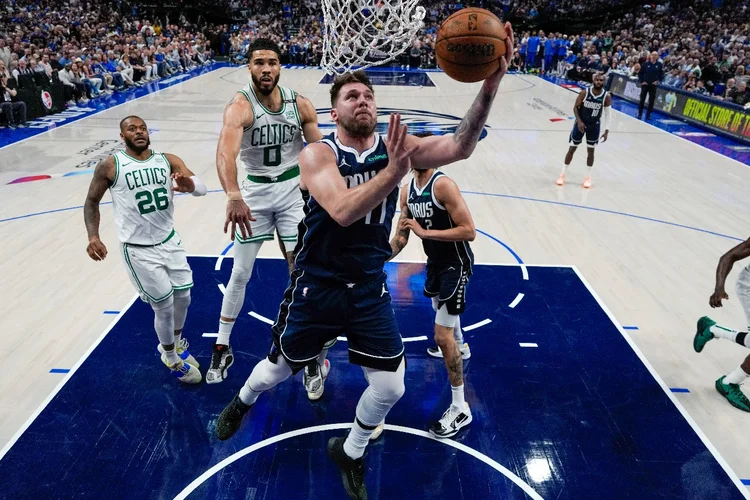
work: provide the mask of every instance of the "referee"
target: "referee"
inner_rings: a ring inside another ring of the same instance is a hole
[[[653,108],[657,86],[664,76],[662,63],[658,61],[659,56],[657,52],[651,52],[648,61],[644,62],[638,75],[641,88],[640,100],[638,110],[638,119],[641,119],[646,95],[648,94],[649,100],[646,118],[649,121]]]

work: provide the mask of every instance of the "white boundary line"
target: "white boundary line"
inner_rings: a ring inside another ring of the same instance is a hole
[[[111,330],[136,301],[139,296],[135,295],[120,312],[109,325],[106,329],[95,341],[92,345],[81,357],[78,361],[56,387],[14,435],[0,452],[0,460],[6,455],[11,448],[45,408],[58,393]]]
[[[738,477],[708,438],[670,390],[668,386],[661,378],[637,346],[627,334],[613,314],[598,295],[593,288],[586,280],[580,271],[575,266],[571,266],[583,284],[585,285],[589,292],[619,331],[643,364],[663,390],[666,395],[672,402],[682,415],[706,447],[711,453],[740,491],[747,499],[750,499],[750,493]]]
[[[676,137],[703,150],[708,151],[725,159],[730,160],[746,168],[750,168],[749,166],[737,160],[694,142],[691,141],[686,138],[662,129],[652,124],[645,120],[640,120],[614,108],[611,108],[623,116],[631,119],[637,122],[642,123],[654,128],[667,135]],[[557,88],[578,94],[580,92],[567,89],[556,84],[548,81],[540,77],[536,77],[540,80]],[[680,120],[685,125],[704,130],[708,130],[689,122]],[[618,96],[612,96],[622,99],[632,105],[636,105],[635,104]],[[726,140],[728,138],[719,134],[713,134]],[[585,89],[585,87],[581,87],[581,89]]]
[[[328,424],[304,428],[271,437],[256,443],[233,454],[216,464],[190,483],[176,496],[174,500],[184,500],[208,479],[236,461],[256,451],[284,440],[313,433],[334,430],[347,429],[351,428],[352,423],[340,423],[336,424]],[[511,471],[489,457],[474,449],[450,439],[437,439],[425,431],[401,426],[386,424],[384,430],[399,432],[427,438],[464,452],[488,465],[502,474],[523,490],[528,496],[535,500],[545,500],[535,490]]]
[[[45,134],[62,128],[69,125],[85,121],[87,119],[102,113],[139,100],[146,97],[156,94],[160,92],[178,87],[178,86],[196,79],[213,73],[221,69],[231,68],[227,66],[224,66],[211,69],[208,72],[200,74],[165,88],[160,88],[136,98],[128,100],[119,104],[100,110],[76,120],[68,122],[58,126],[48,127],[45,131],[1,147],[0,150],[20,144],[32,139],[37,138]]]
[[[274,323],[274,321],[257,313],[251,310],[248,314],[252,317],[262,322],[271,325],[275,324]]]
[[[512,302],[508,307],[512,309],[516,307],[521,301],[524,298],[525,294],[519,292],[515,299]]]
[[[464,332],[473,330],[484,326],[492,322],[492,320],[488,318],[468,326],[460,328],[464,331]]]

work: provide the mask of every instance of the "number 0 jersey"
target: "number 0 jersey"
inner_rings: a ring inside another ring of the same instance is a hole
[[[115,177],[110,186],[114,216],[118,237],[121,242],[139,245],[152,245],[160,243],[168,237],[174,229],[173,208],[173,193],[171,176],[171,167],[165,155],[152,150],[149,158],[142,161],[131,157],[122,149],[114,154],[115,168]]]
[[[301,120],[296,102],[296,92],[278,85],[283,101],[281,111],[273,112],[265,108],[256,95],[251,82],[239,91],[252,105],[254,116],[253,125],[244,129],[242,138],[239,161],[242,167],[251,175],[270,177],[276,177],[288,170],[298,165],[299,155],[303,147],[302,128]]]
[[[305,216],[300,223],[298,232],[300,236],[295,250],[296,266],[311,276],[345,283],[365,281],[382,275],[384,264],[391,255],[390,238],[392,220],[395,213],[398,196],[397,186],[367,215],[347,227],[340,226],[306,190],[302,191],[305,207]],[[376,133],[373,146],[359,155],[356,150],[340,143],[335,133],[325,137],[320,141],[330,147],[336,155],[340,175],[345,178],[348,188],[353,188],[370,180],[388,165],[387,149],[382,137]]]

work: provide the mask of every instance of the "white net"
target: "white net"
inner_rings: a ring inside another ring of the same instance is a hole
[[[390,62],[410,47],[418,31],[423,25],[426,10],[417,4],[419,0],[322,0],[324,14],[323,53],[321,65],[328,74],[342,74],[354,67],[365,68]]]

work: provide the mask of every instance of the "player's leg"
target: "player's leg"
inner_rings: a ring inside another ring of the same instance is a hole
[[[707,342],[715,338],[725,339],[750,348],[750,334],[746,331],[739,331],[719,325],[709,317],[702,317],[698,321],[696,334],[694,338],[693,345],[696,352],[701,352]],[[717,391],[723,395],[732,405],[742,410],[750,412],[750,402],[740,389],[740,384],[744,383],[750,375],[750,356],[748,356],[740,366],[726,376],[722,376],[715,384]],[[747,326],[750,331],[750,270],[744,268],[739,274],[736,286],[736,294],[744,310]]]
[[[460,316],[456,316],[455,325],[453,329],[453,336],[461,354],[462,359],[466,360],[470,359],[471,355],[469,344],[465,341],[461,327]],[[428,354],[433,357],[443,359],[443,354],[439,346],[435,345],[427,349]],[[437,296],[431,297],[433,311],[437,313],[438,309],[439,299]]]
[[[648,90],[648,95],[649,99],[646,118],[648,120],[650,119],[653,109],[655,99],[656,91],[656,85],[652,84],[647,86]]]
[[[174,336],[175,332],[173,287],[168,274],[169,254],[160,246],[145,247],[122,244],[121,249],[129,274],[131,281],[139,292],[142,299],[149,303],[154,312],[154,326],[159,342],[158,350],[161,354],[161,360],[173,373],[182,382],[194,384],[199,383],[202,378],[198,369],[192,367],[181,359],[177,351]]]
[[[278,201],[274,216],[274,221],[283,255],[286,259],[291,274],[294,267],[294,250],[297,244],[300,221],[304,218],[304,203],[299,190],[299,183],[297,177],[275,185]],[[313,360],[305,367],[302,378],[309,400],[314,401],[319,400],[324,393],[325,381],[330,370],[330,363],[326,358],[329,349],[336,343],[336,338],[325,344],[317,358]]]
[[[217,437],[222,440],[229,439],[239,428],[244,416],[262,393],[274,387],[302,369],[308,362],[316,358],[324,343],[331,338],[335,338],[342,329],[336,323],[336,319],[344,317],[345,303],[341,290],[332,290],[304,277],[302,271],[296,271],[292,274],[290,284],[284,294],[276,323],[272,327],[273,345],[267,358],[258,363],[239,392],[222,412],[217,423]]]
[[[383,280],[375,280],[361,287],[348,290],[349,320],[344,329],[347,333],[350,362],[362,366],[368,385],[358,403],[352,429],[346,437],[331,438],[328,443],[328,455],[340,469],[345,489],[351,498],[366,498],[363,457],[365,450],[373,435],[384,421],[390,410],[405,393],[404,380],[405,364],[403,343],[399,333],[384,272]]]
[[[584,188],[590,188],[592,184],[591,178],[594,164],[595,149],[599,141],[600,125],[597,123],[587,125],[585,132],[587,147],[587,161],[588,173],[584,180],[583,185]]]
[[[187,315],[187,311],[191,302],[190,290],[193,286],[193,280],[192,271],[187,261],[187,254],[182,246],[180,236],[175,232],[169,240],[154,249],[163,257],[166,271],[173,290],[174,314],[174,332],[175,346],[177,353],[182,360],[196,368],[200,367],[199,363],[188,351],[189,343],[183,336],[183,330]],[[161,345],[158,350],[162,352]]]
[[[579,130],[576,121],[574,124],[569,137],[569,148],[564,160],[564,164],[561,172],[556,182],[557,186],[563,186],[565,182],[566,173],[569,166],[572,161],[575,152],[577,148],[582,142],[585,134]]]
[[[438,438],[447,438],[457,434],[460,429],[471,423],[472,417],[469,407],[464,398],[464,385],[462,356],[459,347],[454,338],[454,330],[457,318],[465,309],[465,299],[469,276],[461,267],[452,266],[440,270],[440,293],[435,320],[435,340],[443,355],[450,385],[452,394],[451,403],[438,422],[434,423],[430,428],[430,432]]]

